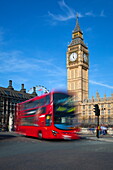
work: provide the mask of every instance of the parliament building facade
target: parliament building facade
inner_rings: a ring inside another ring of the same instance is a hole
[[[100,113],[99,120],[100,118],[100,124],[105,124],[111,126],[113,126],[113,95],[112,93],[110,97],[107,97],[104,93],[104,97],[102,98],[101,99],[98,92],[96,93],[96,97],[95,99],[93,95],[91,99],[88,98],[89,89],[88,87],[89,77],[88,79],[89,64],[89,53],[88,48],[85,44],[83,38],[83,34],[80,27],[78,20],[78,16],[76,19],[76,24],[74,29],[72,33],[72,40],[70,44],[69,43],[66,56],[67,60],[67,86],[68,92],[69,92],[74,95],[74,99],[76,104],[76,111],[78,114],[78,121],[85,126],[86,125],[96,125],[97,120],[97,116],[95,116],[95,114],[93,110],[95,104],[97,104],[99,105]]]
[[[21,87],[20,91],[15,90],[12,85],[12,80],[9,80],[9,86],[7,88],[3,87],[0,87],[0,131],[7,131],[11,130],[10,131],[14,129],[15,112],[16,110],[16,104],[24,101],[34,97],[37,95],[36,92],[36,90],[34,86],[33,88],[33,92],[32,94],[26,93],[26,89],[24,88],[24,84],[21,85]]]

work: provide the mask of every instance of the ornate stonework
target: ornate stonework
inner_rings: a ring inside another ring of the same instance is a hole
[[[73,94],[74,96],[75,101],[76,105],[76,111],[78,114],[78,120],[79,122],[84,124],[85,125],[96,124],[97,122],[95,114],[93,110],[94,104],[98,104],[100,109],[100,124],[108,124],[109,126],[113,126],[113,95],[112,93],[111,97],[106,97],[106,95],[105,94],[103,98],[100,98],[98,91],[96,94],[96,98],[92,97],[90,100],[88,97],[88,83],[89,79],[88,79],[89,59],[89,52],[87,47],[83,41],[83,34],[80,28],[80,26],[78,22],[78,16],[76,19],[76,25],[73,32],[72,33],[72,40],[70,44],[69,43],[66,56],[67,58],[67,86],[68,92]]]
[[[83,39],[83,33],[82,33],[78,22],[78,18],[77,17],[76,24],[74,31],[72,33],[72,40],[68,47],[67,54],[67,87],[69,92],[76,96],[76,99],[81,102],[82,101],[85,99],[88,99],[88,72],[89,64],[88,53],[88,49],[86,45],[84,44]]]

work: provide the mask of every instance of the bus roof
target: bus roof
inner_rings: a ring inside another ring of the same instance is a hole
[[[67,94],[67,92],[65,91],[59,91],[61,90],[57,91],[54,91],[56,90],[52,91],[48,93],[46,93],[40,96],[36,96],[36,97],[30,99],[23,102],[17,103],[18,104],[22,104],[32,101],[37,100],[35,99],[40,99],[48,95],[55,93],[63,93]]]
[[[24,102],[16,103],[19,104],[23,104],[31,101],[35,101],[34,100],[42,98],[50,94],[51,92],[50,93],[46,93],[40,96],[37,96],[28,100],[25,100]]]

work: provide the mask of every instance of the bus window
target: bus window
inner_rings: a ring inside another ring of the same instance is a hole
[[[21,125],[24,126],[33,126],[34,124],[34,117],[24,117],[26,118],[21,118]]]
[[[50,126],[51,124],[51,115],[49,114],[47,115],[46,116],[46,126]]]
[[[45,105],[51,104],[50,103],[50,95],[48,95],[44,98],[47,100],[44,101],[46,101]]]
[[[41,107],[41,106],[50,104],[50,95],[48,95],[40,99],[34,101],[30,101],[23,104],[23,106],[24,108],[23,107],[24,110],[36,108],[34,107]]]
[[[26,103],[24,103],[24,110],[25,110],[37,107],[39,102],[40,101],[36,100],[34,101],[30,101]]]
[[[53,96],[53,103],[56,104],[60,104],[64,105],[67,104],[71,106],[72,105],[74,105],[73,96],[66,94],[61,93],[63,94],[60,93],[54,93]]]

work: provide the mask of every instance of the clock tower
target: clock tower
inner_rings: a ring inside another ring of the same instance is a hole
[[[75,97],[75,101],[76,100],[80,102],[81,102],[85,99],[88,99],[88,73],[89,63],[88,54],[89,56],[88,48],[85,44],[83,40],[83,34],[80,28],[78,20],[78,16],[76,16],[76,25],[72,33],[72,40],[70,44],[68,45],[67,54],[67,86],[68,92],[72,93]]]

